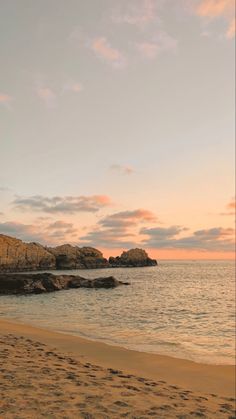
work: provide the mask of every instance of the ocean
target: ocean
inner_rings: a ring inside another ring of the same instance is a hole
[[[160,261],[158,267],[136,268],[122,268],[87,270],[71,270],[69,274],[75,274],[90,278],[113,275],[120,280],[130,282],[131,286],[123,286],[113,289],[77,289],[45,294],[26,296],[0,296],[0,316],[13,320],[49,329],[135,350],[154,353],[211,364],[235,364],[235,266],[233,261]],[[69,271],[59,271],[64,274]]]

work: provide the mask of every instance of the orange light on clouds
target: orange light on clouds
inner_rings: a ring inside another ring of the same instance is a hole
[[[199,16],[204,17],[211,19],[223,17],[228,21],[228,28],[226,34],[225,33],[226,38],[230,39],[235,36],[235,0],[202,0],[198,6],[196,11]]]
[[[199,15],[203,16],[212,17],[216,17],[221,15],[230,11],[234,8],[234,0],[203,0],[198,7],[197,11]]]

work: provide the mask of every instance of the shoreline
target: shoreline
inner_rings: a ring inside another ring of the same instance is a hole
[[[222,362],[218,363],[212,363],[205,361],[191,359],[186,357],[186,358],[179,356],[171,355],[164,353],[157,352],[151,351],[147,351],[122,345],[122,344],[110,342],[104,339],[101,339],[84,335],[83,333],[75,333],[71,331],[69,332],[63,330],[55,329],[51,327],[48,327],[44,325],[42,327],[38,324],[31,323],[26,320],[16,320],[15,318],[0,316],[0,327],[1,325],[1,318],[4,322],[8,322],[17,325],[27,326],[49,332],[65,335],[84,340],[84,341],[92,343],[100,343],[105,345],[109,347],[118,348],[129,351],[149,355],[153,355],[159,357],[163,357],[173,359],[179,361],[185,361],[193,363],[193,364],[216,367],[230,367],[235,368],[236,373],[236,363],[226,363]]]
[[[153,380],[162,380],[173,386],[179,386],[195,392],[211,393],[222,396],[234,397],[235,391],[235,365],[214,365],[199,363],[192,361],[171,357],[167,355],[160,355],[149,353],[141,352],[107,344],[98,341],[86,339],[81,337],[32,326],[27,324],[14,322],[0,317],[0,335],[13,335],[18,338],[31,339],[58,350],[82,362],[90,362],[103,368],[110,368],[124,371],[127,373]]]

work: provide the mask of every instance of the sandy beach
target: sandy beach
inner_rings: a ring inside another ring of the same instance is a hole
[[[81,338],[2,320],[0,320],[0,393],[0,419],[23,418],[142,418],[152,417],[159,418],[192,418],[196,417],[217,418],[234,418],[234,366],[216,366],[199,364],[189,361],[151,354],[142,353],[87,340]]]

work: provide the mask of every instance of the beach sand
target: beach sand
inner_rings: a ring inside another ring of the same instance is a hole
[[[234,418],[234,367],[206,365],[159,355],[142,353],[87,340],[77,337],[10,322],[0,319],[0,419],[47,418],[125,418],[200,418]]]

